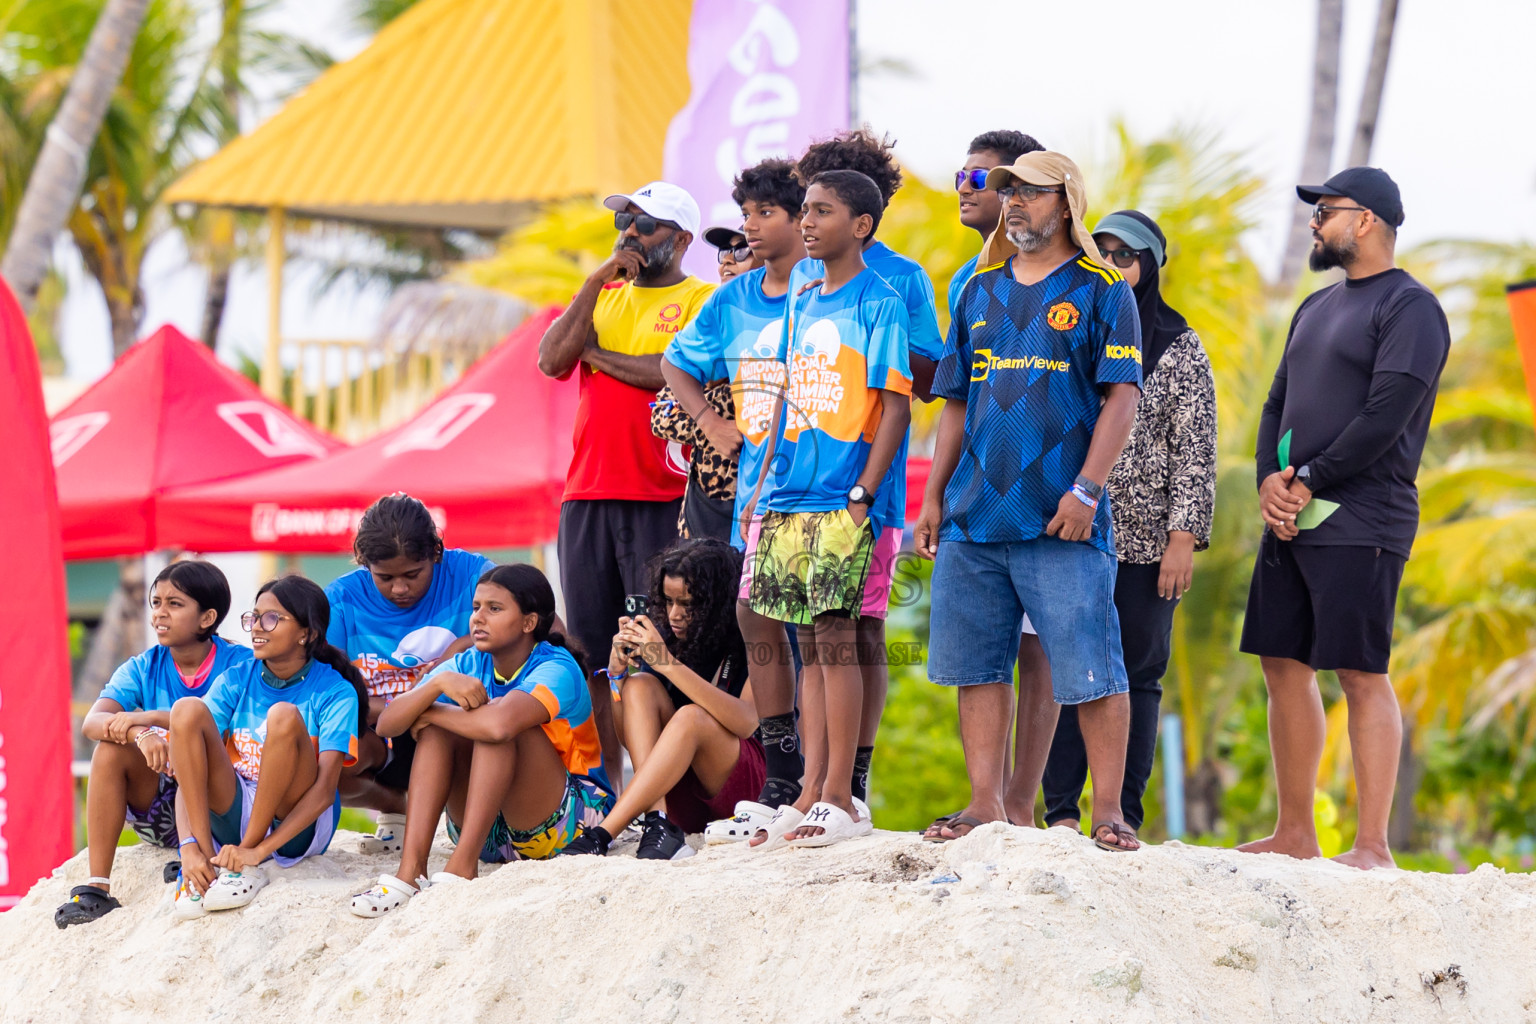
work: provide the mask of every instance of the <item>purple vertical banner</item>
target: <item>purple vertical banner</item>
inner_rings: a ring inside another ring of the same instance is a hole
[[[795,157],[812,141],[849,127],[849,0],[695,0],[691,16],[687,65],[691,84],[690,99],[670,124],[664,150],[664,178],[687,189],[699,203],[704,226],[739,224],[740,210],[729,196],[737,172],[770,156]],[[707,279],[714,279],[715,252],[698,238],[685,259],[685,270]]]

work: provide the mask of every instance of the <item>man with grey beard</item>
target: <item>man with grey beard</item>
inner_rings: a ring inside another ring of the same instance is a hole
[[[960,728],[972,793],[969,806],[930,839],[953,839],[986,822],[1005,820],[1002,787],[1008,736],[1015,718],[1011,683],[1023,614],[1034,624],[1050,663],[1054,705],[1042,696],[1034,720],[1048,720],[1041,742],[1049,744],[1057,705],[1075,704],[1094,783],[1090,835],[1102,849],[1123,852],[1140,848],[1135,832],[1125,822],[1119,803],[1131,711],[1113,593],[1117,567],[1105,481],[1128,439],[1140,394],[1140,324],[1131,287],[1103,261],[1084,223],[1085,189],[1078,166],[1060,154],[1042,150],[990,171],[985,183],[1002,201],[1002,214],[956,303],[946,348],[935,374],[932,393],[946,398],[915,538],[917,553],[933,560],[929,673],[935,683],[959,687]]]
[[[612,256],[592,273],[540,342],[538,365],[544,374],[562,379],[579,370],[580,393],[575,422],[574,451],[560,511],[558,547],[567,632],[578,639],[589,656],[600,663],[618,627],[626,594],[647,593],[644,566],[652,555],[673,543],[689,465],[680,445],[659,440],[651,432],[650,406],[663,384],[660,356],[668,343],[696,314],[715,287],[683,273],[680,260],[701,227],[697,202],[681,187],[659,180],[628,194],[609,196],[603,203],[613,211],[617,237]],[[605,760],[620,756],[615,737],[604,735]],[[609,707],[606,681],[596,691],[601,709]],[[618,765],[608,764],[611,777],[618,782]]]

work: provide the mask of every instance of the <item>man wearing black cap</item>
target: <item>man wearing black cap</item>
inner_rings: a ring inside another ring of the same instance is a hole
[[[1419,522],[1415,480],[1449,343],[1447,321],[1434,294],[1394,264],[1394,245],[1403,214],[1398,188],[1385,171],[1357,166],[1339,173],[1322,186],[1297,188],[1301,200],[1314,206],[1311,270],[1344,269],[1346,279],[1307,296],[1297,311],[1262,415],[1257,446],[1260,510],[1266,527],[1252,580],[1240,650],[1260,656],[1269,697],[1269,728],[1280,806],[1274,835],[1238,848],[1305,858],[1321,856],[1313,821],[1314,786],[1323,750],[1327,723],[1314,672],[1335,669],[1347,702],[1350,741],[1359,795],[1359,824],[1354,848],[1335,859],[1363,869],[1395,866],[1388,844],[1388,828],[1401,740],[1401,713],[1387,674],[1397,591]]]

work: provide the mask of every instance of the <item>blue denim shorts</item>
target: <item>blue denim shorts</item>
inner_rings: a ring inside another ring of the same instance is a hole
[[[1113,600],[1117,566],[1115,558],[1088,544],[1043,536],[1026,541],[985,543],[944,540],[938,546],[932,580],[928,677],[939,685],[961,686],[1012,681],[1023,615],[1028,614],[1050,662],[1054,700],[1060,704],[1079,704],[1128,691],[1118,616]]]

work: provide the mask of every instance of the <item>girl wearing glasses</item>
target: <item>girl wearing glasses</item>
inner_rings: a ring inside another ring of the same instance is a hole
[[[93,921],[121,905],[110,893],[110,874],[124,820],[144,842],[169,849],[176,847],[178,836],[174,807],[178,781],[171,764],[168,731],[172,706],[183,697],[199,697],[228,668],[251,661],[251,650],[224,641],[214,633],[229,611],[231,599],[227,580],[219,569],[204,561],[183,561],[168,566],[151,583],[150,620],[158,644],[118,667],[81,725],[84,735],[95,742],[87,793],[88,855],[91,875],[54,914],[59,928]]]
[[[331,610],[320,586],[301,576],[288,576],[263,584],[252,610],[242,616],[242,626],[251,633],[254,660],[229,668],[213,683],[206,697],[179,699],[171,710],[172,760],[178,771],[177,818],[181,837],[182,875],[175,901],[176,916],[186,918],[247,905],[267,881],[260,865],[270,857],[283,867],[325,851],[335,831],[341,808],[338,786],[343,765],[356,760],[363,679],[342,653],[325,640]]]
[[[1162,689],[1160,682],[1170,658],[1173,610],[1192,581],[1192,554],[1208,546],[1215,498],[1217,430],[1215,388],[1210,363],[1195,331],[1160,295],[1160,269],[1166,262],[1167,241],[1154,219],[1130,209],[1107,216],[1092,231],[1103,259],[1122,273],[1137,301],[1141,335],[1143,388],[1130,437],[1107,482],[1118,563],[1114,599],[1119,618],[1131,708],[1128,748],[1120,803],[1127,825],[1139,831],[1143,822],[1142,796],[1153,766]],[[1047,825],[1079,826],[1078,805],[1088,766],[1074,707],[1063,706],[1043,779]]]
[[[360,736],[357,762],[342,773],[341,790],[344,804],[379,811],[376,834],[364,841],[364,852],[398,852],[403,836],[406,796],[414,744],[408,735],[386,744],[373,727],[388,701],[410,690],[433,667],[469,646],[468,623],[476,578],[494,564],[476,553],[445,548],[429,509],[419,500],[402,492],[379,498],[363,514],[354,540],[354,555],[359,568],[336,579],[325,588],[332,612],[326,638],[360,671],[367,687],[366,722]]]
[[[501,863],[517,859],[546,859],[559,853],[586,828],[601,821],[613,807],[612,787],[602,766],[602,754],[584,667],[556,626],[554,593],[548,579],[533,565],[501,565],[479,577],[470,628],[474,646],[450,659],[386,708],[378,723],[382,735],[413,734],[418,744],[412,773],[404,847],[397,873],[383,875],[372,889],[354,896],[350,907],[356,916],[376,917],[402,906],[426,884],[457,883],[477,877],[479,861]],[[449,837],[457,845],[443,870],[428,875],[428,859],[437,823],[446,807]]]

